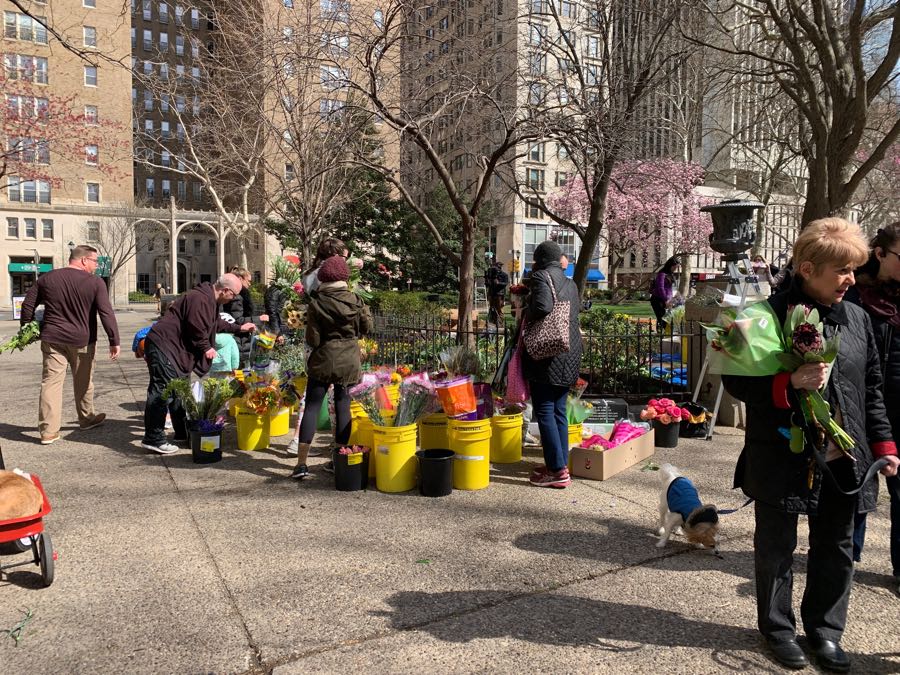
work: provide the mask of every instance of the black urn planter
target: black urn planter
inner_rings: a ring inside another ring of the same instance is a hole
[[[711,249],[727,256],[738,256],[751,248],[756,241],[756,226],[754,220],[754,211],[765,206],[761,203],[754,201],[732,199],[701,207],[700,212],[709,212],[713,223],[713,232],[709,237]]]

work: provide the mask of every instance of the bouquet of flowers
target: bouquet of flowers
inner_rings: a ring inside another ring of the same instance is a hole
[[[305,316],[307,297],[301,280],[302,272],[299,266],[292,262],[280,257],[276,257],[272,259],[273,279],[273,284],[281,291],[285,301],[282,311],[282,317],[287,327],[295,331],[302,328]]]
[[[367,303],[371,301],[373,297],[372,293],[361,286],[361,273],[364,263],[362,259],[355,257],[350,257],[347,262],[350,272],[350,276],[348,282],[348,288],[355,293]]]
[[[276,346],[273,350],[272,357],[279,365],[282,380],[288,380],[294,377],[301,376],[306,374],[306,364],[307,358],[305,345],[301,343],[297,343],[285,342],[284,344]]]
[[[36,321],[32,321],[20,327],[16,335],[8,341],[0,346],[0,353],[16,349],[22,351],[27,346],[37,341],[40,336],[40,324]]]
[[[359,445],[355,445],[351,446],[343,446],[336,450],[339,455],[344,455],[363,454],[367,453],[371,450],[368,447]]]
[[[250,384],[243,398],[243,406],[258,415],[263,415],[268,414],[282,407],[282,392],[276,380],[262,380],[261,381]]]
[[[593,410],[593,405],[588,401],[577,398],[571,394],[567,396],[566,409],[566,414],[569,426],[583,423],[590,415]]]
[[[589,383],[583,378],[579,377],[570,389],[570,395],[577,400],[581,398]]]
[[[683,419],[690,419],[691,415],[690,411],[677,405],[673,400],[666,398],[659,399],[651,399],[640,413],[641,420],[654,422],[655,421],[660,424],[667,425],[674,423],[678,423]]]
[[[365,373],[360,383],[350,388],[349,393],[351,399],[359,403],[373,424],[379,426],[384,426],[384,417],[382,414],[382,406],[379,401],[379,393],[382,389],[383,383],[378,375],[374,373]]]
[[[378,351],[378,343],[373,339],[364,337],[358,340],[361,361],[365,362],[376,355]]]
[[[435,397],[434,387],[426,372],[410,376],[400,385],[400,399],[394,421],[395,426],[404,426],[416,423],[420,417],[424,416],[429,410]]]
[[[439,353],[439,358],[445,370],[450,378],[465,376],[477,377],[480,373],[481,369],[481,365],[479,355],[477,351],[466,346],[460,346],[452,347],[444,350]]]
[[[837,356],[839,344],[839,335],[835,335],[832,339],[825,339],[822,324],[817,310],[803,305],[797,305],[789,308],[783,329],[787,350],[777,355],[785,369],[792,372],[806,363],[829,363],[829,377],[831,365]],[[855,441],[832,419],[830,405],[824,399],[820,391],[801,390],[796,390],[800,401],[800,407],[806,424],[831,439],[844,454],[855,446]],[[793,453],[802,453],[804,444],[802,431],[796,423],[791,429],[790,446]]]
[[[224,417],[223,413],[228,401],[238,393],[239,387],[233,380],[212,377],[208,377],[191,384],[189,377],[172,379],[163,391],[163,398],[175,397],[181,404],[188,420],[197,424],[201,431],[213,432],[220,431],[224,426]]]
[[[837,334],[832,340],[824,338],[823,327],[817,310],[803,305],[789,307],[783,327],[768,302],[757,302],[736,315],[733,310],[723,310],[719,325],[705,326],[710,345],[709,356],[711,373],[747,376],[763,376],[792,371],[807,363],[832,363],[837,356],[839,343]],[[844,453],[855,445],[855,441],[832,419],[830,407],[819,391],[801,390],[797,392],[804,423],[820,432],[820,444],[826,435]],[[804,448],[804,434],[799,424],[793,424],[788,433],[792,452],[800,454]]]

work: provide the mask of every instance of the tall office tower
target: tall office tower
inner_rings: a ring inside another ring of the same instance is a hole
[[[0,263],[5,266],[0,278],[0,308],[10,308],[25,293],[40,272],[66,265],[70,247],[91,239],[107,209],[132,203],[132,165],[131,106],[127,93],[129,85],[127,29],[118,8],[91,0],[34,0],[26,5],[31,16],[3,0],[3,72],[4,120],[0,152],[0,218],[5,229]],[[125,294],[124,284],[115,295]]]

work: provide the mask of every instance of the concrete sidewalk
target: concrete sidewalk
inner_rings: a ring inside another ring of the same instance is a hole
[[[69,384],[66,389],[63,440],[47,447],[36,444],[40,350],[0,355],[0,439],[7,465],[40,474],[54,508],[45,523],[59,554],[55,584],[42,589],[36,567],[19,568],[0,581],[0,630],[14,628],[26,609],[33,612],[18,644],[0,632],[0,672],[63,673],[275,672],[281,675],[312,672],[668,672],[673,673],[776,672],[780,669],[760,651],[753,596],[752,507],[724,517],[722,558],[690,548],[679,539],[662,550],[654,548],[659,476],[638,466],[604,482],[577,480],[567,491],[539,490],[526,483],[538,451],[521,464],[495,467],[489,489],[432,500],[414,494],[338,493],[317,458],[312,460],[313,478],[298,484],[285,478],[294,462],[282,451],[290,437],[275,439],[269,452],[228,452],[218,465],[194,465],[188,451],[163,459],[139,448],[147,369],[128,352],[133,331],[149,322],[149,313],[118,314],[125,352],[118,364],[99,357],[95,380],[97,409],[110,415],[106,425],[86,433],[77,429]],[[890,589],[887,505],[870,519],[865,560],[858,571],[844,646],[852,653],[855,672],[900,672],[900,602]],[[657,451],[654,461],[671,461],[695,480],[704,498],[726,509],[741,504],[743,496],[728,489],[742,437],[724,428],[711,442],[683,440],[677,449]],[[798,612],[807,543],[804,538],[798,552],[796,601]],[[2,337],[15,331],[12,322],[0,322]],[[225,446],[235,448],[233,427],[228,429]],[[3,564],[25,558],[2,555]]]

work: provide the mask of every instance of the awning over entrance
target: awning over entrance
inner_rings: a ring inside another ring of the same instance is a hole
[[[603,281],[606,279],[604,274],[599,270],[594,268],[590,268],[587,273],[586,281],[591,282],[598,282]],[[565,275],[569,278],[574,278],[574,270],[575,266],[574,263],[570,263],[565,271]],[[527,274],[531,272],[531,268],[525,268],[525,273]]]

